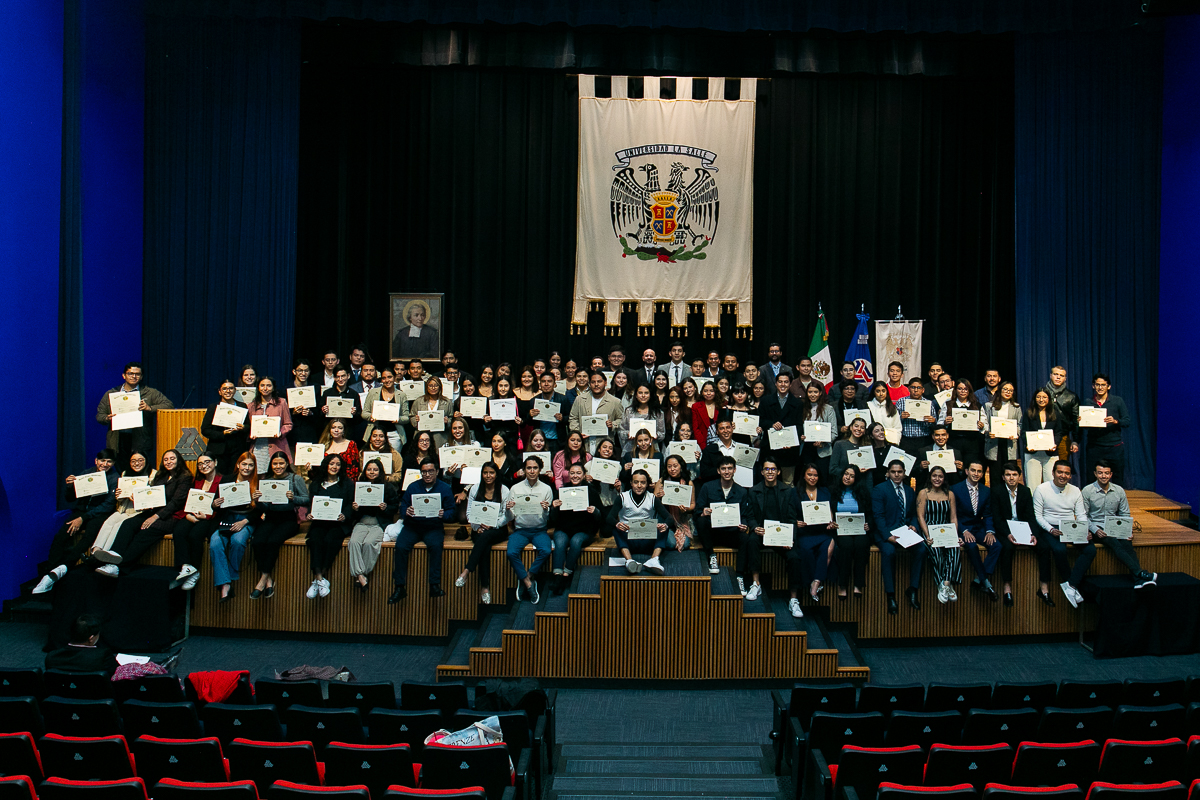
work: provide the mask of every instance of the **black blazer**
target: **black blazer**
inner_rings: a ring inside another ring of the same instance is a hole
[[[237,455],[246,452],[248,439],[249,419],[247,418],[242,430],[228,429],[214,424],[215,411],[218,404],[211,404],[207,409],[200,427],[200,432],[207,442],[207,450],[216,457],[231,454]],[[234,398],[232,405],[245,408],[245,404]]]
[[[68,645],[48,653],[45,658],[45,669],[55,669],[73,673],[92,672],[104,672],[110,674],[115,671],[117,664],[114,654],[105,646],[85,647]]]
[[[351,513],[347,515],[353,525],[366,516],[371,516],[376,518],[384,525],[390,524],[394,519],[399,507],[400,500],[399,483],[386,481],[382,483],[384,487],[384,501],[386,508],[382,510],[375,508],[365,508],[361,507],[357,510],[352,509],[353,495],[350,499]]]
[[[763,430],[762,445],[762,455],[769,453],[776,459],[779,467],[793,467],[799,464],[802,447],[798,447],[774,450],[769,446],[769,429],[778,421],[783,427],[796,426],[798,435],[802,433],[804,414],[803,401],[789,394],[783,406],[778,405],[778,394],[772,394],[763,398],[759,406],[760,426]]]
[[[1002,486],[991,491],[992,516],[996,534],[1001,541],[1006,541],[1009,534],[1008,524],[1012,515],[1012,505],[1007,486]],[[1030,489],[1024,485],[1019,484],[1017,488],[1016,509],[1017,519],[1027,523],[1033,532],[1037,533],[1040,529],[1036,522]]]

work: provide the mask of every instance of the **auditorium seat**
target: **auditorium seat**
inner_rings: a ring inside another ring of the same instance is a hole
[[[390,710],[374,709],[368,715],[369,740],[373,744],[407,744],[416,750],[423,746],[424,739],[431,733],[443,727],[443,718],[439,710],[414,710],[394,709]]]
[[[316,680],[288,681],[260,678],[254,685],[254,702],[263,705],[274,705],[281,715],[293,704],[299,704],[311,707],[320,707],[325,705],[320,683]]]
[[[861,688],[857,708],[860,713],[876,712],[887,714],[895,710],[924,711],[925,695],[924,684],[914,683],[899,685],[886,685],[867,683]]]
[[[178,677],[171,675],[148,675],[137,679],[112,681],[113,696],[120,703],[134,699],[153,702],[183,702],[185,698],[184,691]],[[154,785],[147,782],[148,787]]]
[[[267,790],[267,797],[271,800],[370,800],[369,788],[364,785],[345,785],[313,786],[282,780],[278,780]]]
[[[219,701],[210,701],[205,699],[197,689],[198,684],[204,684],[212,673],[202,672],[189,673],[184,682],[185,695],[187,699],[195,703],[198,710],[202,709],[210,702],[220,702],[233,705],[245,705],[255,703],[254,694],[249,678],[249,671],[224,671],[223,675],[232,672],[237,674],[236,683],[228,695]]]
[[[44,724],[39,704],[33,695],[26,696],[0,696],[0,733],[28,732],[39,738],[44,732]]]
[[[428,789],[455,789],[465,786],[483,786],[488,800],[501,800],[506,787],[515,785],[515,775],[511,766],[507,748],[501,744],[497,744],[469,747],[458,747],[433,744],[425,746],[421,754],[420,787]]]
[[[924,776],[924,784],[932,786],[955,785],[968,782],[980,791],[986,783],[1006,781],[1011,775],[1013,760],[1013,748],[1007,744],[956,746],[935,743],[929,750]]]
[[[1118,784],[1098,781],[1092,784],[1086,796],[1086,800],[1187,800],[1187,788],[1177,781],[1173,781],[1150,784]]]
[[[26,669],[0,669],[0,697],[33,696],[39,699],[45,695],[42,667]]]
[[[150,787],[165,778],[204,783],[226,781],[230,778],[220,742],[214,737],[191,739],[175,739],[143,736],[133,742],[133,747],[138,773]]]
[[[369,745],[338,742],[332,742],[324,748],[325,782],[334,786],[348,785],[357,783],[366,785],[374,798],[382,797],[387,788],[392,785],[417,786],[412,749],[406,745]]]
[[[433,800],[486,800],[486,795],[483,787],[468,787],[455,790],[439,790],[412,788],[395,785],[389,787],[383,796],[383,800],[409,800],[413,798],[429,798]]]
[[[880,784],[877,796],[879,800],[977,800],[978,795],[974,787],[969,784],[962,784],[950,786],[935,786],[903,785],[890,782],[885,782]],[[871,798],[861,798],[854,792],[846,794],[846,800],[871,800]]]
[[[28,775],[9,775],[0,778],[0,800],[37,800],[34,781]]]
[[[1040,711],[1031,708],[990,709],[970,709],[967,713],[963,728],[961,743],[965,745],[979,745],[1005,743],[1015,748],[1020,742],[1033,739],[1041,716]]]
[[[123,729],[115,700],[109,699],[75,699],[52,695],[45,698],[41,706],[46,731],[68,736],[91,737],[118,735],[123,734]]]
[[[253,781],[227,781],[212,783],[189,782],[168,778],[164,778],[151,789],[154,800],[259,800],[257,789]]]
[[[50,733],[41,738],[37,744],[46,776],[78,780],[117,780],[136,776],[137,772],[124,736],[86,737],[71,737]]]
[[[925,759],[921,748],[915,744],[904,747],[870,748],[847,745],[838,752],[827,753],[820,751],[812,751],[810,791],[806,793],[805,800],[831,800],[839,789],[852,788],[862,797],[873,797],[883,778],[895,783],[917,784],[921,782]]]
[[[1200,702],[1200,674],[1190,676],[1186,681],[1186,694],[1187,702]]]
[[[1054,705],[1061,708],[1090,708],[1100,706],[1107,706],[1114,708],[1121,703],[1124,692],[1124,684],[1116,681],[1062,681]]]
[[[395,687],[392,681],[350,683],[339,681],[331,681],[327,683],[328,697],[328,706],[333,707],[356,707],[364,717],[374,708],[393,709],[396,704]]]
[[[28,733],[23,732],[0,734],[0,774],[29,776],[35,783],[40,783],[45,775],[35,739]]]
[[[1119,784],[1149,784],[1172,780],[1183,780],[1187,745],[1177,738],[1150,741],[1134,741],[1119,739],[1108,739],[1102,748],[1097,780]]]
[[[1039,742],[1060,743],[1091,739],[1095,741],[1104,741],[1110,732],[1113,714],[1112,708],[1104,705],[1092,708],[1061,707],[1049,707],[1045,709],[1039,722],[1036,738]]]
[[[1054,705],[1058,690],[1058,685],[1054,682],[997,682],[993,691],[991,709],[1002,709],[1032,708],[1039,711],[1050,705]]]
[[[1127,678],[1124,682],[1121,704],[1137,706],[1158,706],[1174,704],[1186,705],[1187,690],[1185,680],[1181,678],[1171,678],[1151,681],[1131,679]]]
[[[1200,702],[1194,702],[1189,704],[1186,710],[1186,730],[1188,736],[1200,734]]]
[[[200,738],[203,733],[194,703],[188,701],[164,703],[135,700],[129,700],[121,705],[120,710],[123,727],[127,740],[132,741],[143,735],[183,739]]]
[[[981,800],[1084,800],[1084,792],[1077,786],[1073,784],[1051,787],[1039,787],[1013,786],[1000,783],[986,784]]]
[[[911,744],[919,745],[926,753],[931,745],[938,742],[949,743],[959,743],[963,728],[963,714],[956,710],[933,712],[912,712],[899,710],[892,713],[887,721],[884,743],[886,747],[901,747]]]
[[[827,684],[812,684],[796,683],[785,697],[780,691],[772,691],[773,713],[773,727],[771,736],[775,757],[775,770],[778,775],[782,770],[789,719],[796,718],[803,729],[807,730],[812,713],[817,710],[839,713],[850,713],[855,711],[857,689],[851,683]]]
[[[1188,800],[1200,800],[1200,778],[1193,780],[1190,787],[1188,795]]]
[[[462,707],[456,711],[447,728],[452,731],[460,730],[476,722],[480,722],[492,716],[497,716],[504,741],[510,751],[510,755],[515,762],[519,756],[520,750],[532,747],[532,734],[528,717],[524,711],[476,711]]]
[[[1080,786],[1090,786],[1097,773],[1101,747],[1091,739],[1068,743],[1045,743],[1023,742],[1019,744],[1013,764],[1011,785],[1034,787],[1073,784]]]
[[[1182,738],[1186,736],[1186,712],[1183,706],[1176,703],[1151,706],[1122,705],[1118,707],[1112,723],[1112,730],[1123,738],[1132,740],[1145,739],[1162,739],[1176,737]]]
[[[323,784],[322,768],[317,760],[315,749],[311,742],[274,742],[256,741],[238,738],[224,748],[229,762],[231,780],[252,780],[262,796],[275,780],[290,780],[313,785]]]
[[[107,699],[112,697],[112,680],[106,672],[68,672],[52,669],[44,671],[43,680],[46,695],[82,699]]]
[[[234,739],[240,738],[258,741],[283,741],[283,732],[278,713],[273,705],[240,705],[220,703],[208,703],[200,712],[201,719],[204,724],[204,733],[209,736],[215,736],[226,750]]]
[[[927,690],[925,700],[925,710],[933,712],[942,711],[958,711],[963,713],[972,708],[992,708],[992,685],[988,683],[962,684],[946,683],[931,683]]]
[[[406,710],[438,710],[448,717],[457,709],[470,706],[466,685],[460,683],[432,684],[403,681],[400,688],[400,708]]]
[[[113,781],[77,781],[59,778],[49,778],[41,783],[38,789],[39,800],[148,800],[145,784],[140,778],[134,777]]]
[[[1200,735],[1194,735],[1189,738],[1185,763],[1185,774],[1189,780],[1193,780],[1200,779]]]
[[[293,740],[311,741],[320,753],[323,747],[331,741],[340,741],[352,743],[363,743],[365,736],[361,716],[357,708],[320,708],[295,704],[289,708],[286,714],[288,737]]]

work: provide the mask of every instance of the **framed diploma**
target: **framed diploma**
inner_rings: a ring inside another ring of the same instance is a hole
[[[315,386],[305,386],[303,387],[291,387],[286,390],[288,404],[289,408],[307,408],[309,409],[317,407]]]
[[[248,414],[247,408],[231,404],[218,403],[214,411],[214,415],[213,420],[214,424],[227,429],[232,429],[244,423]]]
[[[1106,427],[1105,419],[1108,415],[1107,410],[1103,407],[1080,406],[1079,426],[1083,427],[1102,428]]]
[[[242,482],[224,483],[219,485],[219,494],[223,501],[222,507],[226,509],[248,505],[251,501],[250,492],[250,486],[249,482],[241,481]]]
[[[312,500],[312,505],[310,515],[311,519],[322,521],[337,521],[338,517],[342,514],[341,506],[343,501],[339,498],[334,498],[323,496],[315,496]]]
[[[1008,520],[1007,523],[1009,532],[1017,544],[1026,545],[1034,545],[1033,533],[1028,523],[1018,520]]]
[[[355,406],[355,402],[353,398],[346,398],[333,396],[329,396],[324,398],[329,410],[326,416],[329,418],[336,418],[347,419],[352,418]]]
[[[515,398],[505,398],[501,399],[493,398],[489,398],[489,415],[496,421],[511,421],[515,420],[517,413],[517,402]]]
[[[660,465],[658,459],[634,459],[632,462],[632,471],[645,470],[650,476],[651,485],[659,480],[660,474]]]
[[[904,399],[904,411],[910,414],[911,419],[922,420],[924,417],[932,415],[932,403],[928,400],[917,400],[910,397]]]
[[[531,493],[522,493],[511,490],[510,498],[514,503],[512,511],[514,516],[539,516],[543,514],[544,510],[541,504],[542,501],[540,497]]]
[[[635,439],[639,430],[647,430],[652,438],[657,437],[657,425],[656,420],[639,417],[631,417],[629,421],[629,433],[630,439]]]
[[[794,532],[794,526],[789,523],[783,523],[773,520],[764,520],[763,546],[789,548],[793,546]]]
[[[366,450],[361,453],[362,461],[362,466],[365,466],[368,461],[375,460],[379,461],[384,474],[387,475],[392,472],[393,466],[392,453],[388,452],[381,452]]]
[[[687,507],[692,503],[693,491],[693,486],[670,481],[664,482],[664,493],[662,501],[665,506]]]
[[[588,474],[592,475],[593,479],[598,480],[602,483],[609,484],[616,482],[619,478],[621,470],[621,466],[619,462],[614,460],[598,458],[594,458],[587,463]]]
[[[106,473],[95,472],[76,476],[73,485],[76,498],[88,497],[107,493],[109,490]]]
[[[402,380],[396,384],[398,389],[404,396],[410,402],[424,396],[424,383],[420,381]]]
[[[740,412],[734,412],[733,417],[734,429],[734,433],[742,435],[753,436],[757,435],[757,430],[759,426],[759,416],[752,414]]]
[[[539,397],[534,399],[533,403],[534,409],[538,411],[538,415],[535,419],[540,422],[554,421],[554,415],[561,413],[561,408],[558,403],[552,402]]]
[[[1055,449],[1057,444],[1054,440],[1053,430],[1042,429],[1044,430],[1032,431],[1026,432],[1026,449],[1029,451],[1049,451]]]
[[[242,403],[247,405],[256,400],[257,394],[256,387],[248,387],[240,386],[235,388],[235,397]]]
[[[139,411],[132,411],[118,414],[113,417],[111,421],[111,430],[115,431],[126,430],[142,427],[143,423],[143,412]]]
[[[948,474],[957,472],[953,450],[943,450],[939,451],[926,451],[926,459],[929,463],[931,469],[935,466],[940,466]]]
[[[587,415],[582,417],[581,422],[581,431],[584,437],[590,437],[597,436],[600,437],[607,436],[609,432],[608,425],[608,417],[604,415]]]
[[[368,482],[356,482],[355,487],[354,502],[361,507],[375,507],[384,502],[384,485]]]
[[[742,523],[740,512],[740,505],[737,503],[714,503],[710,506],[711,510],[711,523],[713,528],[739,527]]]
[[[465,396],[459,398],[459,411],[464,418],[481,419],[487,415],[487,397]]]
[[[442,511],[442,498],[440,494],[435,492],[416,494],[415,492],[411,497],[412,505],[415,517],[428,518],[437,518],[440,511]]]
[[[892,446],[886,454],[884,464],[889,464],[896,459],[904,462],[906,475],[911,475],[916,463],[916,457],[911,455],[895,446]]]
[[[322,444],[302,443],[298,443],[296,447],[295,462],[296,466],[318,466],[322,463],[325,453],[325,446]]]
[[[277,438],[280,434],[280,417],[263,415],[256,415],[251,418],[251,428],[257,438]]]
[[[958,534],[955,525],[933,525],[928,527],[932,547],[950,549],[959,547]]]
[[[991,420],[991,428],[990,432],[997,438],[1010,439],[1015,440],[1019,437],[1018,421],[1011,419],[1004,419],[994,416]]]
[[[863,446],[865,447],[852,448],[847,451],[847,458],[848,462],[863,471],[875,469],[877,465],[874,455],[874,449],[870,446]]]
[[[1131,540],[1133,536],[1133,517],[1125,516],[1108,515],[1103,522],[1102,529],[1107,537],[1116,539]]]
[[[863,419],[868,428],[873,421],[872,415],[869,410],[861,409],[851,409],[842,411],[845,426],[850,426],[855,419]]]
[[[522,454],[522,462],[529,457],[537,458],[542,465],[541,469],[542,473],[549,473],[551,469],[551,462],[552,456],[550,452],[546,451],[524,451]]]
[[[400,409],[399,404],[394,402],[388,402],[378,399],[372,405],[371,414],[377,421],[381,421],[395,423],[399,423]]]
[[[445,415],[440,409],[433,410],[422,410],[418,412],[418,431],[441,432],[445,431]]]
[[[669,442],[667,449],[667,455],[675,455],[680,457],[685,463],[690,464],[697,463],[699,459],[698,455],[699,447],[695,442],[690,441]]]
[[[806,443],[830,443],[832,440],[832,427],[829,423],[814,421],[804,421],[804,435]]]
[[[559,490],[559,498],[561,501],[560,511],[583,512],[587,510],[589,503],[589,488],[585,485],[578,486],[565,486]]]
[[[1057,528],[1061,531],[1060,541],[1073,544],[1087,544],[1089,530],[1087,521],[1067,520],[1061,520]]]
[[[406,469],[402,478],[401,492],[405,490],[411,485],[421,479],[420,471],[416,469]]]
[[[139,511],[148,510],[165,506],[166,502],[165,485],[157,485],[155,486],[149,486],[136,490],[133,496],[134,507],[135,511]]]
[[[199,489],[194,488],[189,490],[184,510],[190,514],[208,516],[212,514],[212,503],[216,496],[215,493],[205,492]]]
[[[758,459],[760,451],[755,448],[743,445],[735,445],[733,456],[737,466],[752,470]]]
[[[493,528],[499,527],[502,516],[502,508],[500,503],[494,502],[471,500],[468,509],[468,523],[475,525],[483,525]]]
[[[149,478],[144,476],[138,476],[134,477],[120,477],[118,480],[118,490],[126,497],[131,497],[135,490],[149,486]]]
[[[845,536],[866,535],[865,522],[865,514],[840,514],[836,514],[837,532],[838,537]]]
[[[625,535],[628,540],[652,540],[658,538],[657,523],[655,520],[643,520],[628,522],[629,528]]]
[[[956,431],[961,431],[978,432],[979,411],[975,409],[953,407],[950,412],[952,416],[951,419],[951,430]]]
[[[109,394],[110,406],[110,414],[117,415],[139,411],[139,407],[141,402],[140,391],[134,391],[130,392],[115,392]]]
[[[891,428],[885,428],[884,431],[885,441],[892,445],[899,445],[901,441],[902,435],[901,431]]]
[[[806,525],[828,525],[832,520],[832,516],[829,502],[822,501],[815,501],[804,500],[801,504],[802,517]]]
[[[259,490],[261,494],[260,502],[283,505],[288,503],[287,493],[290,489],[290,482],[283,480],[260,480],[259,485]]]
[[[799,440],[796,426],[788,426],[778,430],[771,428],[768,433],[770,449],[776,450],[799,447]]]

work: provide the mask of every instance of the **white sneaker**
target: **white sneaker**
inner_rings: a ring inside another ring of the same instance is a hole
[[[745,596],[746,601],[754,601],[758,599],[762,592],[761,585],[757,582],[753,582],[750,587]]]
[[[122,563],[122,556],[115,552],[98,548],[93,551],[91,555],[98,561],[105,564],[112,564],[114,565]]]
[[[627,559],[625,563],[625,567],[630,574],[636,574],[641,571],[642,566],[640,563],[632,559]]]
[[[454,586],[458,588],[463,588],[466,582],[466,578],[460,575],[454,582]]]
[[[199,576],[197,572],[186,579],[182,584],[182,590],[187,591],[193,590],[197,584]]]
[[[192,576],[198,573],[198,569],[189,564],[184,564],[174,580],[179,581],[183,581]]]
[[[945,604],[949,602],[949,585],[943,582],[939,587],[937,595],[937,599],[942,603]]]
[[[313,580],[305,595],[309,599],[317,599],[319,592],[319,580]]]
[[[41,579],[37,585],[32,591],[33,594],[39,594],[48,592],[52,589],[56,581],[65,575],[68,568],[64,565],[59,565]]]
[[[653,557],[646,561],[643,567],[647,570],[657,575],[664,575],[665,571],[658,557]]]
[[[747,590],[746,590],[743,577],[737,577],[737,582],[740,593],[744,598],[747,594]]]
[[[328,579],[322,578],[318,583],[318,593],[321,598],[327,597],[330,593],[330,584]]]
[[[490,591],[483,591],[481,595],[481,604],[491,604],[491,598]]]
[[[119,567],[114,564],[107,564],[96,569],[95,572],[108,577],[117,578],[119,575]]]
[[[1076,590],[1068,582],[1064,582],[1059,585],[1067,599],[1073,607],[1077,608],[1079,600],[1077,600],[1078,594]]]
[[[955,602],[959,599],[953,585],[947,585],[948,598],[951,602]]]
[[[789,610],[793,618],[803,618],[803,614],[800,602],[798,598],[791,598],[789,605]]]
[[[710,574],[719,574],[719,567],[717,559],[715,555],[709,558],[709,570]]]

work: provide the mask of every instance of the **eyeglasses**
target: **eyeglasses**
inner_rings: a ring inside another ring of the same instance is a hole
[[[763,467],[761,472],[768,473],[766,472],[774,473],[779,471],[776,467]]]
[[[422,469],[420,474],[427,475],[435,475],[437,471],[436,469]]]

